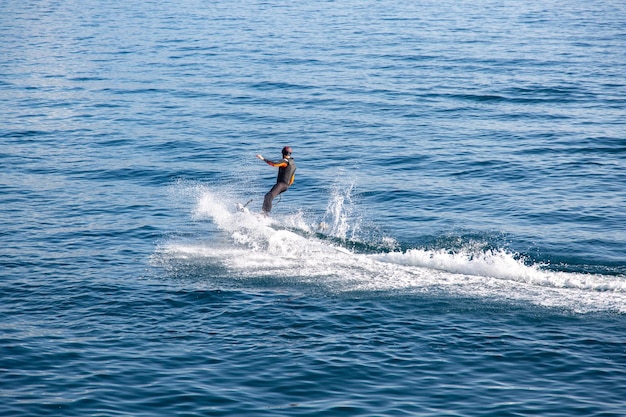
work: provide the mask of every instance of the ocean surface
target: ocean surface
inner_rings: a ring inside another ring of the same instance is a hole
[[[4,0],[0,5],[0,416],[586,416],[626,416],[626,2],[593,0],[363,1],[189,0],[140,1]],[[270,219],[259,216],[263,196],[275,182],[276,170],[255,158],[256,153],[277,160],[284,145],[291,145],[298,168],[294,185],[276,200]],[[235,208],[250,201],[243,213]]]

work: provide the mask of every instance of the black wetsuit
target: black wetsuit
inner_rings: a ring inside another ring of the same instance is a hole
[[[272,188],[265,196],[262,208],[263,213],[268,214],[271,212],[273,199],[280,194],[288,189],[293,183],[295,175],[296,167],[295,161],[290,157],[284,157],[280,162],[276,162],[265,160],[265,162],[272,166],[279,168],[276,184]]]

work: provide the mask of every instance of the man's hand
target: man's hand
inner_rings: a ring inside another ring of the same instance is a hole
[[[257,154],[256,157],[261,160],[264,161],[265,161],[264,157],[260,154]]]

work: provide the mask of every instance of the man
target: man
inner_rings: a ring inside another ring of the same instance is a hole
[[[262,208],[262,213],[267,216],[270,212],[272,208],[272,202],[274,198],[289,188],[293,184],[295,176],[296,166],[293,158],[291,157],[292,151],[291,147],[285,146],[282,150],[283,160],[276,162],[265,159],[262,155],[258,154],[255,156],[271,166],[279,168],[276,184],[272,188],[265,196]]]

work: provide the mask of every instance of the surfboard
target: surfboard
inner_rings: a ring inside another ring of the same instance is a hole
[[[250,199],[244,204],[243,204],[239,202],[236,204],[237,210],[237,211],[249,214],[250,212],[248,208],[247,207],[253,200],[254,199]]]

